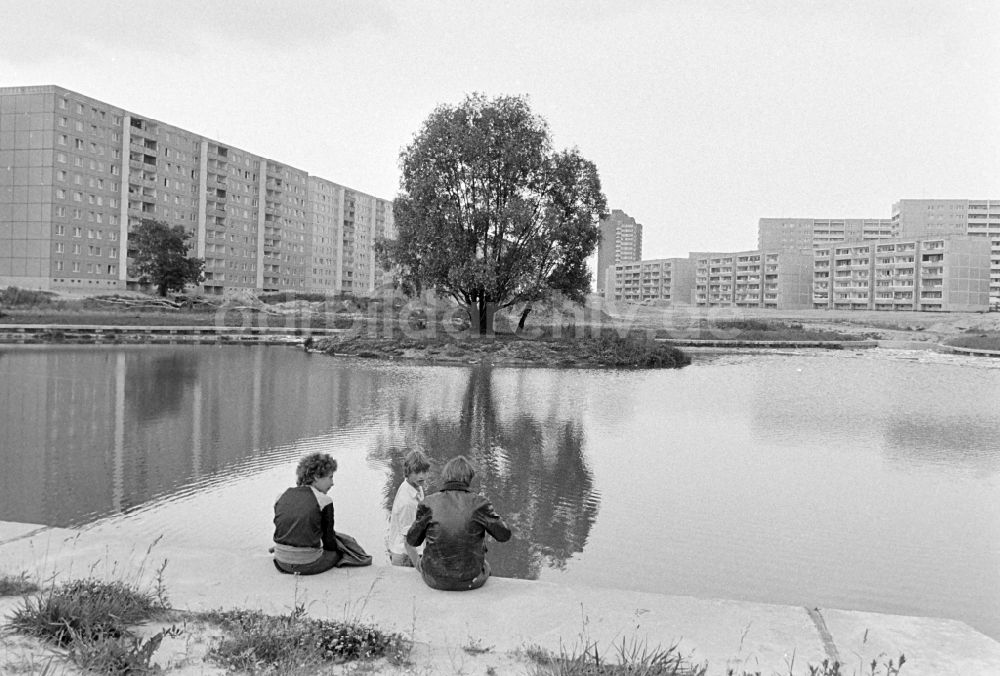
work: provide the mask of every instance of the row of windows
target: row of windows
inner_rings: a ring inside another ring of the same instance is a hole
[[[104,255],[101,246],[89,245],[87,255],[100,257]],[[117,259],[119,250],[115,247],[107,247],[107,257]],[[73,244],[70,251],[75,255],[82,255],[82,246],[79,244]],[[65,253],[65,244],[61,242],[57,242],[55,246],[56,253],[61,254]]]
[[[104,231],[97,229],[87,228],[87,238],[100,240],[104,238]],[[63,224],[56,224],[54,227],[54,233],[59,236],[65,236],[68,227]],[[83,233],[82,226],[73,226],[72,231],[73,238],[81,238]],[[106,233],[108,241],[118,241],[118,231],[112,230]]]
[[[91,159],[87,164],[92,171],[96,171],[104,173],[106,164],[102,161],[98,161]],[[63,152],[56,152],[56,162],[64,164],[68,163],[67,154]],[[120,167],[115,164],[110,164],[109,173],[116,176],[120,175]],[[85,166],[83,157],[76,155],[74,158],[74,166],[81,167]]]
[[[113,275],[117,274],[118,266],[114,264],[86,263],[82,266],[80,261],[73,261],[71,264],[71,271],[77,273],[85,271],[88,274],[102,274]],[[65,271],[65,262],[58,259],[55,263],[55,271]]]

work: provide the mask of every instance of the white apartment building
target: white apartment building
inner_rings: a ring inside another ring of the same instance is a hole
[[[892,206],[892,220],[899,237],[911,238],[934,237],[950,235],[962,235],[985,238],[990,241],[990,302],[993,307],[1000,308],[1000,200],[978,199],[901,199]]]
[[[950,236],[924,239],[900,239],[858,243],[842,243],[829,247],[817,247],[814,252],[812,295],[813,308],[849,310],[985,311],[989,303],[989,273],[990,245],[985,239],[963,236]]]
[[[762,250],[780,250],[785,249],[810,250],[814,247],[841,241],[854,241],[891,238],[895,232],[893,220],[872,218],[864,219],[760,218],[758,225],[758,248]]]
[[[660,302],[673,305],[691,303],[694,279],[694,262],[688,258],[667,258],[618,264],[608,267],[604,287],[604,297],[608,300],[641,303]]]
[[[786,309],[801,309],[811,307],[810,291],[813,266],[813,255],[789,249],[772,251],[758,250],[729,253],[696,253],[690,254],[695,264],[695,304],[699,306]]]

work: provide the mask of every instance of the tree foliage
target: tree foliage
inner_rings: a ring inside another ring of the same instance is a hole
[[[172,227],[161,221],[149,219],[143,219],[140,225],[129,234],[129,245],[132,262],[131,274],[142,284],[152,284],[156,286],[160,296],[166,296],[167,291],[182,291],[187,284],[199,284],[203,278],[204,260],[189,256],[188,240],[193,236],[180,225]]]
[[[413,294],[432,287],[469,307],[471,321],[484,333],[491,332],[494,311],[521,303],[533,303],[557,290],[580,302],[590,288],[591,275],[585,262],[599,243],[598,221],[608,212],[596,166],[573,149],[553,152],[548,126],[521,97],[488,98],[474,93],[456,106],[442,105],[435,109],[401,155],[401,192],[393,206],[398,238],[378,243],[379,257],[386,269],[395,269],[402,289]]]

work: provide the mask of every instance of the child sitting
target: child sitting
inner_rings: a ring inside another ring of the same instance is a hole
[[[419,553],[417,549],[407,543],[405,539],[406,534],[415,519],[418,504],[424,499],[424,487],[431,464],[425,454],[418,450],[412,450],[405,456],[403,468],[405,479],[398,488],[392,507],[386,544],[391,565],[401,566],[418,567]]]

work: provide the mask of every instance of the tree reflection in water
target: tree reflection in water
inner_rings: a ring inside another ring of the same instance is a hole
[[[593,476],[583,456],[583,431],[579,417],[567,420],[551,414],[541,418],[525,410],[503,416],[493,396],[492,368],[480,367],[470,370],[458,417],[422,413],[417,391],[399,410],[394,433],[383,435],[373,453],[391,467],[384,490],[384,506],[389,512],[397,488],[403,480],[402,461],[409,446],[423,449],[432,460],[435,473],[451,458],[464,453],[477,464],[477,479],[472,488],[487,496],[515,534],[507,544],[491,543],[488,557],[495,575],[537,580],[543,565],[562,569],[573,555],[583,550],[599,507],[599,496],[593,489]],[[427,490],[436,490],[437,481],[430,481]]]

